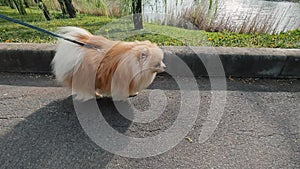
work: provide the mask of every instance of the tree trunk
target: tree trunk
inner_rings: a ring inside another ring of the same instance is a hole
[[[72,3],[72,0],[64,0],[65,5],[68,13],[70,17],[71,18],[75,18],[76,16],[76,11]]]
[[[14,2],[12,0],[8,0],[6,1],[8,5],[11,9],[15,9]]]
[[[134,29],[136,30],[143,29],[143,25],[142,12],[142,0],[132,0],[132,9],[133,13]]]
[[[67,13],[64,3],[64,0],[58,0],[63,16],[64,15],[68,14]]]
[[[13,0],[14,3],[17,8],[17,9],[19,13],[19,14],[23,15],[27,15],[25,8],[24,8],[22,0]]]
[[[29,8],[29,4],[28,0],[24,0],[24,2],[25,8]]]
[[[51,16],[46,6],[43,2],[42,0],[34,0],[35,2],[36,4],[37,2],[38,7],[42,10],[44,15],[46,19],[47,20],[49,20],[47,21],[51,20]]]
[[[51,20],[51,16],[45,4],[42,2],[42,7],[43,13],[46,19],[46,20],[50,21]]]

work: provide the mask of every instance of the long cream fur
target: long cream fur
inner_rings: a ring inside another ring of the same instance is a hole
[[[52,64],[53,71],[56,77],[57,81],[72,89],[79,99],[89,99],[98,95],[111,97],[115,100],[125,100],[128,96],[137,94],[137,93],[146,88],[152,83],[157,73],[164,71],[165,66],[163,62],[163,52],[157,45],[147,41],[140,42],[140,41],[131,42],[113,41],[107,39],[101,36],[97,36],[93,35],[84,29],[76,27],[64,27],[60,30],[63,36],[83,42],[95,48],[83,47],[73,43],[63,40],[59,40],[57,46],[56,53],[53,59]]]

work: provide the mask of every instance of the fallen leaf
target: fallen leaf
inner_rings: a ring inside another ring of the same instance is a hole
[[[185,137],[185,141],[186,140],[190,143],[194,142],[193,141],[190,137]]]

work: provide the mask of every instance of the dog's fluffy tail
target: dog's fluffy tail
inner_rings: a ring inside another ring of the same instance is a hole
[[[63,83],[66,79],[68,76],[72,75],[72,74],[76,68],[80,65],[84,56],[83,49],[80,45],[64,40],[60,39],[59,38],[56,53],[52,61],[52,68],[58,82]],[[62,36],[79,41],[85,40],[86,41],[92,37],[92,34],[86,30],[81,28],[75,27],[62,27],[59,32]]]

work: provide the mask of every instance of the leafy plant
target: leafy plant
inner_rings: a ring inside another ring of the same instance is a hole
[[[21,20],[42,28],[55,32],[58,27],[67,26],[78,26],[89,30],[91,33],[104,36],[111,39],[132,41],[137,40],[149,40],[158,44],[158,45],[185,46],[209,46],[240,47],[258,47],[281,48],[300,48],[300,29],[278,34],[256,33],[236,33],[227,31],[217,32],[210,32],[195,30],[190,30],[169,26],[154,24],[144,24],[144,30],[133,30],[132,24],[130,20],[125,20],[118,23],[117,19],[104,16],[96,16],[84,14],[78,14],[77,18],[71,19],[54,19],[50,21],[46,21],[41,12],[37,7],[28,9],[30,11],[27,16],[20,16],[16,10],[9,9],[11,8],[1,6],[0,9],[2,14]],[[48,35],[4,20],[0,20],[0,42],[12,42],[35,43],[55,43],[56,39]],[[62,13],[56,11],[51,11],[52,14],[58,15]]]

